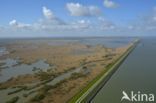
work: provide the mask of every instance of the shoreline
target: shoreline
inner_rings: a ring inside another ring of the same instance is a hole
[[[76,103],[91,102],[92,100],[100,90],[107,82],[116,71],[118,68],[124,61],[128,56],[135,48],[139,42],[139,39],[135,39],[137,40],[133,40],[135,41],[131,43],[133,44],[127,49],[125,53],[115,60],[112,64],[107,67],[106,68],[107,71],[106,72],[104,71],[101,73],[95,78],[80,92],[79,92],[68,101],[70,103]]]

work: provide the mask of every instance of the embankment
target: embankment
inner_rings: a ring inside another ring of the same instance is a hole
[[[94,97],[107,82],[118,68],[123,62],[127,57],[134,49],[137,45],[139,41],[140,40],[135,40],[132,45],[128,48],[126,52],[115,61],[114,62],[107,66],[106,71],[105,71],[101,73],[86,86],[83,90],[78,93],[72,98],[69,101],[69,103],[86,103],[91,101]]]

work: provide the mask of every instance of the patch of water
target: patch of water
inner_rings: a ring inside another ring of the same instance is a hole
[[[5,47],[0,47],[0,56],[4,55],[9,53],[6,49]]]
[[[0,76],[0,82],[4,82],[13,77],[16,77],[20,75],[31,74],[32,74],[38,71],[39,70],[47,71],[50,67],[49,64],[45,63],[45,62],[44,60],[40,60],[36,62],[31,64],[32,65],[23,64],[17,65],[17,61],[12,59],[6,59],[5,61],[4,59],[5,65],[2,65],[2,67],[8,67],[4,69],[1,69]],[[38,68],[40,69],[36,69],[34,72],[34,68]],[[15,65],[17,66],[14,66]]]
[[[103,45],[110,48],[115,48],[124,46],[128,44],[134,40],[134,38],[86,38],[81,40],[80,39],[80,43],[82,43],[88,45],[94,45],[92,46],[97,45]]]

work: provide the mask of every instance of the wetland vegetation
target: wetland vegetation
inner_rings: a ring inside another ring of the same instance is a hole
[[[29,103],[39,102],[48,103],[61,103],[69,101],[72,97],[85,87],[101,73],[106,71],[106,68],[116,60],[129,48],[131,44],[132,38],[128,39],[127,44],[124,41],[124,45],[115,45],[119,42],[112,42],[112,47],[110,44],[105,46],[103,42],[106,38],[100,43],[101,38],[94,38],[96,39],[91,38],[96,43],[90,42],[90,38],[82,39],[75,39],[76,41],[71,40],[66,40],[62,39],[54,40],[56,39],[42,40],[36,40],[38,39],[33,40],[29,39],[23,40],[15,40],[10,43],[3,45],[9,53],[1,55],[0,64],[0,74],[1,72],[0,79],[0,102],[5,103],[22,103],[20,102]]]

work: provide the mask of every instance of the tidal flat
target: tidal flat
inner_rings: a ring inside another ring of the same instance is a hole
[[[0,54],[1,52],[0,59],[0,102],[3,103],[36,103],[40,102],[45,103],[65,103],[83,88],[98,75],[103,71],[105,71],[105,68],[114,61],[118,59],[131,45],[134,38],[114,37],[106,37],[104,38],[55,38],[49,39],[45,38],[31,39],[15,39],[7,41],[0,45]]]

